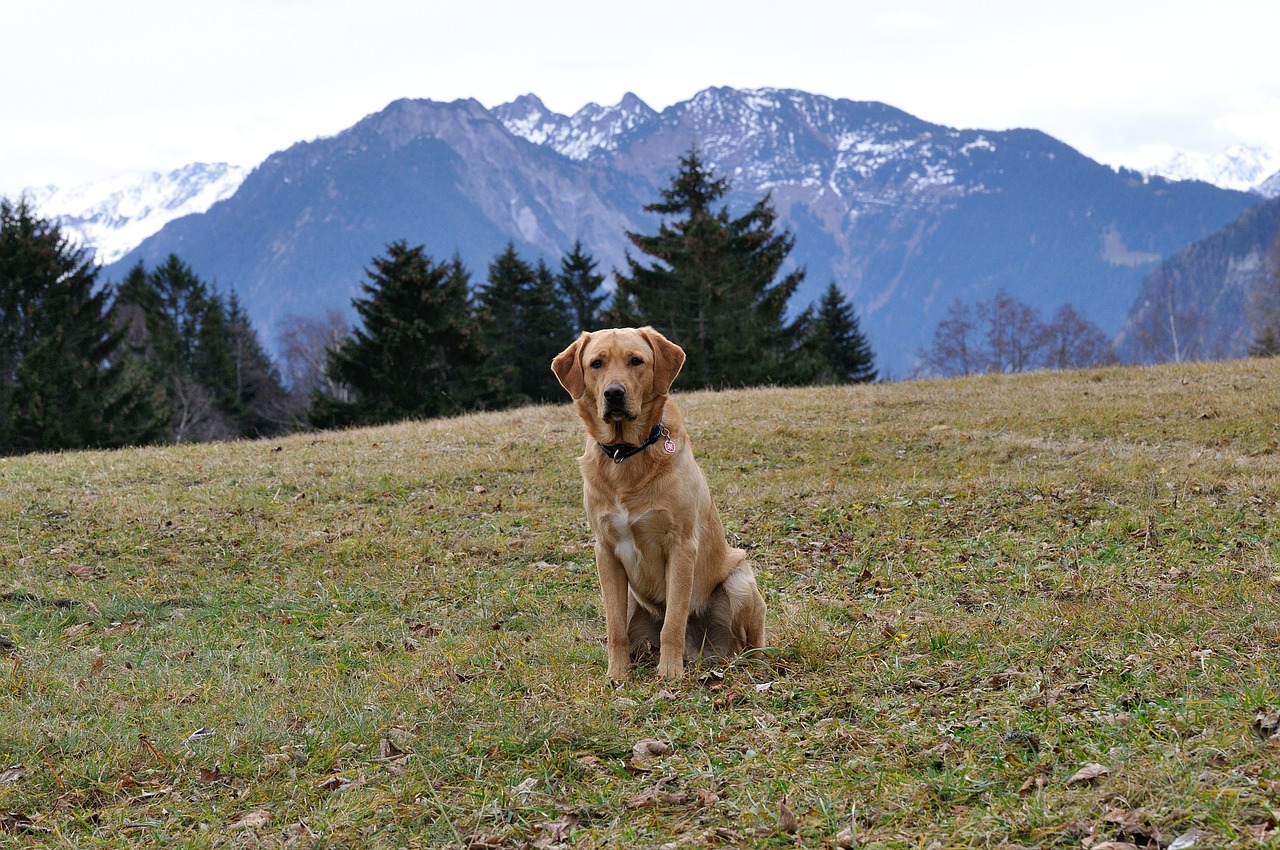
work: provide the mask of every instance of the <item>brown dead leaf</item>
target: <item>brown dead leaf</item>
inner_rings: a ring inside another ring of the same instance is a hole
[[[97,567],[88,565],[76,564],[72,564],[66,567],[65,571],[68,576],[84,580],[92,580],[99,577],[100,573]]]
[[[232,829],[259,829],[267,826],[272,821],[272,814],[264,810],[256,810],[245,815],[229,827]]]
[[[778,818],[778,830],[789,835],[793,835],[797,833],[799,829],[799,825],[797,817],[789,806],[785,795],[779,803]]]
[[[14,783],[18,782],[26,776],[21,763],[8,768],[0,772],[0,784]]]
[[[264,756],[264,763],[271,772],[275,772],[293,764],[299,764],[306,761],[306,756],[300,749],[291,749],[285,752],[271,753]]]
[[[556,820],[540,824],[540,828],[547,834],[534,841],[533,847],[538,848],[547,848],[557,845],[563,844],[580,825],[581,819],[576,813],[566,813]]]
[[[1064,784],[1069,786],[1074,784],[1087,783],[1110,775],[1110,769],[1100,764],[1094,763],[1087,763],[1067,779]]]
[[[1151,824],[1150,820],[1137,810],[1120,807],[1113,807],[1103,818],[1104,822],[1115,825],[1118,831],[1118,837],[1131,840],[1141,846],[1160,846],[1166,842],[1161,841],[1161,834],[1158,828]]]
[[[199,768],[196,779],[196,781],[202,784],[214,784],[226,781],[227,777],[221,772],[220,768],[215,766],[213,769],[205,768]]]
[[[65,628],[61,633],[63,637],[74,637],[92,628],[92,624],[87,622],[72,625]]]
[[[1268,740],[1273,736],[1280,733],[1280,711],[1259,711],[1256,716],[1251,728],[1262,740]]]
[[[630,761],[630,765],[633,769],[647,771],[651,768],[647,766],[655,760],[671,752],[671,746],[665,742],[654,739],[644,739],[633,745],[632,754]]]
[[[1018,789],[1018,794],[1023,795],[1033,793],[1041,790],[1047,786],[1048,782],[1045,776],[1036,775],[1027,778]]]
[[[719,669],[712,669],[699,676],[700,683],[712,691],[720,691],[724,688],[725,675],[724,671]]]
[[[1118,841],[1108,841],[1092,845],[1091,850],[1142,850],[1136,845],[1128,842]]]
[[[354,778],[341,773],[334,773],[325,777],[316,785],[317,789],[322,791],[339,792],[365,785],[365,777],[361,774]]]
[[[598,770],[602,768],[602,761],[596,754],[587,752],[575,756],[575,762],[583,768],[594,769]]]
[[[12,812],[0,812],[0,833],[12,833],[46,831],[47,828],[37,826],[37,821],[24,814]]]

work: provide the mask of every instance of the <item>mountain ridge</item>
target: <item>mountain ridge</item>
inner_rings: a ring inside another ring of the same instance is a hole
[[[506,242],[553,262],[579,238],[606,270],[624,267],[628,231],[652,230],[658,220],[642,208],[658,200],[682,155],[695,145],[718,174],[731,180],[730,207],[743,208],[767,192],[796,240],[793,262],[809,272],[794,308],[799,310],[833,279],[851,297],[886,373],[908,375],[915,353],[951,300],[982,300],[1001,287],[1044,310],[1072,300],[1109,333],[1117,330],[1137,292],[1143,268],[1236,217],[1258,197],[1193,183],[1179,183],[1104,167],[1038,130],[960,130],[930,123],[884,103],[836,99],[788,89],[734,89],[721,86],[656,112],[632,95],[611,108],[589,104],[570,117],[551,112],[532,94],[488,110],[476,101],[397,100],[336,135],[297,144],[266,159],[230,197],[201,214],[173,221],[107,270],[111,276],[138,259],[152,264],[173,251],[224,287],[233,287],[267,337],[288,313],[351,305],[369,261],[396,238],[424,244],[434,256],[460,255],[478,278]]]

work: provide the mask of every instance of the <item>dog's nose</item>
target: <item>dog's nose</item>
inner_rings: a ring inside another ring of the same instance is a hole
[[[611,402],[618,402],[623,400],[626,395],[626,389],[620,384],[614,383],[609,385],[604,389],[603,394],[606,401]]]

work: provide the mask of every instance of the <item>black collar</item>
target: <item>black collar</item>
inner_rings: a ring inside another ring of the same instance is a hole
[[[620,463],[627,458],[640,452],[657,441],[663,434],[665,430],[660,420],[654,427],[646,441],[638,446],[623,443],[608,445],[598,443],[601,450],[616,463]]]

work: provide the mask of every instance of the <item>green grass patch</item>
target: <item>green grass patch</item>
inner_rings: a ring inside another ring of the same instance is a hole
[[[567,405],[261,442],[25,457],[0,461],[0,847],[834,847],[1078,847],[1115,841],[1153,848],[1195,834],[1198,846],[1249,847],[1280,843],[1280,535],[1280,363],[1248,362],[835,388],[687,394],[680,399],[733,543],[748,548],[769,606],[770,649],[720,668],[696,664],[682,683],[661,683],[643,666],[619,689],[606,683],[602,617],[575,459],[583,442]],[[664,742],[664,752],[641,758],[632,748],[645,739]],[[1106,770],[1072,780],[1089,763]]]

